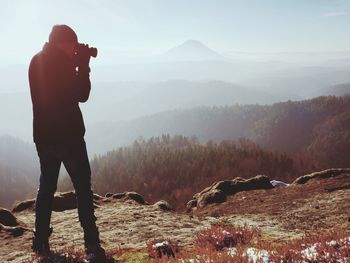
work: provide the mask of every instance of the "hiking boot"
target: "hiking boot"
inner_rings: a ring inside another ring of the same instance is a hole
[[[46,256],[50,254],[50,248],[48,239],[44,240],[40,240],[39,238],[33,237],[32,240],[32,251],[36,253],[37,255],[42,256]]]
[[[39,237],[36,232],[34,228],[34,231],[33,229],[34,237],[32,237],[32,245],[31,247],[33,252],[34,252],[40,256],[46,256],[50,254],[49,237],[52,233],[53,232],[53,228],[52,225],[50,225],[49,230],[48,237],[44,238],[43,237]]]
[[[85,248],[85,252],[87,256],[87,262],[92,263],[105,263],[107,259],[106,257],[105,250],[98,244],[96,245],[89,245]]]

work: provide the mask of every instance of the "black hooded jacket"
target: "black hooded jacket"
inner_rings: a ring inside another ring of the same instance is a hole
[[[32,58],[29,68],[29,80],[31,96],[33,107],[33,141],[36,143],[60,143],[74,141],[82,139],[85,133],[85,128],[83,118],[79,106],[79,102],[85,102],[89,97],[91,86],[89,75],[89,70],[77,71],[72,59],[61,50],[49,43],[45,43],[43,49]]]

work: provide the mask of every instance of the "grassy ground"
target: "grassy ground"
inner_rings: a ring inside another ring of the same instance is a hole
[[[349,246],[341,240],[349,236],[350,204],[350,189],[345,187],[350,181],[350,174],[322,180],[312,180],[304,185],[295,185],[284,188],[241,192],[227,198],[227,201],[221,204],[210,205],[201,209],[194,210],[190,213],[166,212],[153,205],[141,205],[131,201],[111,200],[101,200],[95,212],[103,246],[110,255],[110,259],[119,262],[159,262],[168,261],[187,262],[247,262],[248,255],[257,253],[261,256],[267,251],[270,260],[282,259],[286,262],[293,257],[299,262],[302,250],[320,251],[319,255],[349,257]],[[56,256],[53,262],[83,262],[85,256],[83,252],[83,232],[78,220],[77,209],[60,212],[53,212],[51,221],[55,230],[50,238],[50,245]],[[0,262],[32,262],[35,258],[30,248],[34,221],[34,212],[29,210],[14,214],[24,227],[29,230],[22,235],[15,237],[0,231]],[[228,247],[213,247],[207,239],[213,241],[212,233],[223,232],[222,227],[227,227],[226,231],[231,233],[235,238],[234,249]],[[171,244],[175,258],[171,256],[158,258],[157,251],[152,251],[153,245],[167,241]],[[242,232],[243,236],[236,235],[235,231]],[[305,262],[316,262],[311,260]]]

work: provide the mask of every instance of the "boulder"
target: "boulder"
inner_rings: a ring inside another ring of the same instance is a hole
[[[140,204],[144,204],[142,205],[146,204],[146,203],[143,197],[139,194],[135,192],[127,192],[126,194],[127,198],[135,201]]]
[[[29,230],[25,228],[20,226],[7,226],[0,223],[0,232],[6,232],[11,235],[15,237],[21,236],[24,232],[24,231]]]
[[[12,212],[20,212],[28,209],[33,210],[34,210],[35,200],[36,199],[29,199],[31,200],[26,200],[15,204],[12,210]]]
[[[151,257],[155,258],[155,254],[157,258],[162,258],[163,256],[167,256],[168,259],[170,256],[175,257],[175,246],[173,245],[168,241],[162,241],[164,242],[159,242],[152,245],[150,250],[151,254],[150,252]]]
[[[8,210],[4,208],[0,208],[0,223],[4,225],[5,226],[17,226],[19,224],[15,216]]]
[[[317,172],[316,172],[298,177],[293,183],[294,184],[304,184],[313,179],[325,179],[338,176],[344,174],[350,174],[350,168],[332,168]]]
[[[114,194],[109,192],[105,194],[105,197],[108,198],[112,197],[113,195]]]
[[[123,192],[121,193],[117,193],[112,195],[112,198],[115,199],[131,200],[135,201],[140,204],[148,204],[141,195],[136,192]]]
[[[187,203],[187,209],[191,209],[195,207],[203,207],[209,204],[216,203],[221,203],[226,201],[226,197],[242,191],[246,191],[262,189],[269,189],[274,188],[270,181],[268,177],[264,175],[258,175],[254,177],[249,179],[237,177],[232,180],[225,180],[214,183],[200,192],[194,195],[192,200]]]
[[[188,212],[190,211],[197,206],[197,200],[195,199],[190,200],[186,205],[187,211]]]
[[[69,210],[77,208],[77,201],[75,192],[71,191],[70,192],[56,193],[53,202],[53,211],[59,212],[67,210]]]
[[[216,203],[221,203],[226,201],[226,194],[222,191],[217,189],[213,189],[210,191],[208,191],[199,196],[197,202],[197,206],[199,207],[203,207],[209,204]]]
[[[124,193],[117,193],[112,195],[112,198],[115,199],[121,199],[125,197],[126,196],[126,192],[122,192]]]
[[[55,193],[53,201],[52,210],[56,212],[59,212],[67,210],[76,209],[77,207],[77,202],[76,195],[75,191],[70,191],[68,192],[59,192]],[[30,199],[32,200],[27,200],[16,204],[12,210],[12,212],[18,212],[23,211],[28,209],[33,210],[35,210],[35,199]],[[97,208],[99,207],[96,204],[98,200],[102,199],[104,198],[96,194],[95,193],[93,197],[94,201],[94,207]]]
[[[68,192],[59,192],[55,194],[53,202],[53,211],[58,212],[75,209],[77,208],[77,200],[75,191],[72,191]],[[100,196],[96,194],[93,194],[94,209],[95,208],[99,208],[98,203],[97,201],[102,199],[103,197]]]
[[[157,207],[161,210],[166,211],[174,211],[173,207],[166,201],[165,200],[161,200],[153,204],[153,206]]]
[[[96,200],[97,201],[102,199],[105,198],[99,195],[94,193],[93,196],[93,200]]]

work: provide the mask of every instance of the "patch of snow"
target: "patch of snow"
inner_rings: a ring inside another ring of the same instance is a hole
[[[254,263],[261,262],[268,263],[269,261],[269,255],[268,251],[264,250],[260,250],[255,248],[248,248],[246,251],[247,255],[252,262]]]
[[[264,250],[260,250],[255,248],[250,247],[249,249],[248,247],[245,253],[249,258],[249,262],[255,263],[260,262],[268,263],[269,261],[269,255],[268,251]],[[229,247],[231,248],[227,248],[227,253],[228,255],[233,257],[234,256],[237,254],[237,249],[234,247]]]
[[[233,257],[234,256],[236,255],[237,251],[238,250],[234,247],[231,247],[227,248],[227,253],[228,255]]]
[[[301,251],[301,253],[303,257],[304,258],[311,261],[315,261],[316,260],[318,255],[317,248],[320,244],[321,243],[316,243],[312,245]]]
[[[345,244],[343,245],[350,245],[350,236],[344,239],[340,239],[340,242],[343,243]]]
[[[270,183],[275,187],[285,187],[289,186],[289,184],[282,181],[275,180],[271,180]]]

